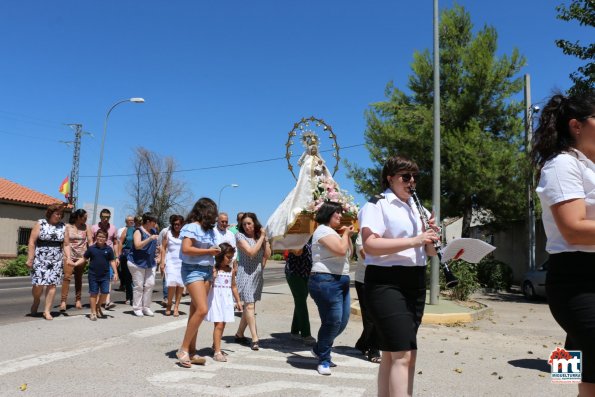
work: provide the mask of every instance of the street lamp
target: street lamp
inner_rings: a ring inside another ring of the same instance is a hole
[[[142,98],[134,97],[127,99],[118,101],[109,109],[105,117],[103,135],[101,145],[98,172],[93,210],[92,220],[92,224],[95,224],[96,220],[98,201],[100,187],[100,183],[102,168],[102,164],[104,152],[104,145],[106,136],[108,119],[110,114],[115,107],[123,103],[129,102],[138,103],[143,103],[146,101]]]
[[[229,185],[225,185],[220,189],[219,194],[217,205],[218,210],[220,210],[220,204],[221,194],[223,190],[227,187],[229,187],[236,188],[240,186],[237,184],[227,184]]]

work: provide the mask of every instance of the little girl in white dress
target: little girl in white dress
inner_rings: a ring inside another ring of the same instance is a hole
[[[227,362],[225,355],[221,350],[221,340],[224,329],[227,322],[234,322],[234,307],[241,311],[240,299],[236,283],[236,276],[235,271],[231,266],[235,253],[235,248],[226,242],[219,245],[221,250],[219,254],[215,256],[215,265],[213,271],[213,279],[212,286],[208,295],[208,305],[209,309],[205,320],[214,323],[213,339],[214,361]]]

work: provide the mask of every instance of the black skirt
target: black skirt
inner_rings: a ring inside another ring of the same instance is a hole
[[[365,275],[365,298],[368,306],[368,310],[376,331],[376,346],[379,350],[392,352],[413,350],[417,350],[417,342],[416,337],[424,311],[426,295],[425,281],[426,267],[422,266],[407,267],[401,266],[386,267],[367,265]]]
[[[550,255],[546,279],[546,291],[549,307],[554,318],[567,334],[565,345],[566,350],[582,350],[582,381],[589,383],[595,383],[595,253],[579,252],[566,252]]]

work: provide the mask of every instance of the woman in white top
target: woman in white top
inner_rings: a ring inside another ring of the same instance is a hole
[[[160,263],[162,275],[165,272],[168,291],[165,315],[167,316],[171,315],[172,301],[175,294],[174,314],[174,318],[179,316],[179,305],[181,300],[184,287],[181,274],[181,269],[182,261],[180,257],[180,253],[182,240],[180,236],[180,231],[184,222],[184,218],[180,215],[172,215],[170,218],[170,225],[169,229],[163,237]]]
[[[387,159],[382,171],[383,194],[375,197],[362,207],[359,217],[365,255],[365,299],[369,313],[374,325],[377,348],[382,351],[382,355],[378,377],[378,396],[399,396],[412,395],[417,347],[416,335],[423,315],[426,294],[425,285],[425,273],[427,256],[437,254],[431,243],[439,238],[436,232],[434,218],[430,218],[431,230],[424,230],[420,215],[412,199],[410,189],[415,186],[419,168],[416,163],[402,156],[395,156]]]
[[[343,209],[340,204],[333,202],[327,202],[321,206],[316,215],[316,221],[319,225],[312,236],[312,268],[308,283],[309,293],[317,305],[321,321],[321,326],[318,333],[318,340],[311,351],[318,357],[318,372],[322,375],[331,375],[331,348],[335,339],[345,328],[348,322],[350,309],[349,276],[349,258],[352,251],[351,237],[354,233],[353,226],[341,226],[341,221]],[[343,234],[337,233],[336,228]]]
[[[582,381],[579,385],[579,396],[595,396],[595,163],[595,91],[580,96],[568,97],[554,95],[545,107],[533,139],[532,162],[541,174],[537,190],[543,209],[542,219],[547,238],[546,249],[550,255],[546,280],[546,292],[550,309],[555,319],[567,333],[565,349],[582,351]]]

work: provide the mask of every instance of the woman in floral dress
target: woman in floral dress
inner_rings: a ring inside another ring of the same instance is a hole
[[[31,314],[36,315],[40,302],[41,296],[45,287],[45,298],[43,316],[45,320],[53,320],[51,309],[57,285],[62,283],[64,261],[70,261],[69,237],[65,230],[65,225],[61,220],[63,216],[64,204],[53,204],[48,207],[45,219],[40,219],[32,230],[28,245],[28,258],[26,264],[31,270],[33,303],[31,307]]]

